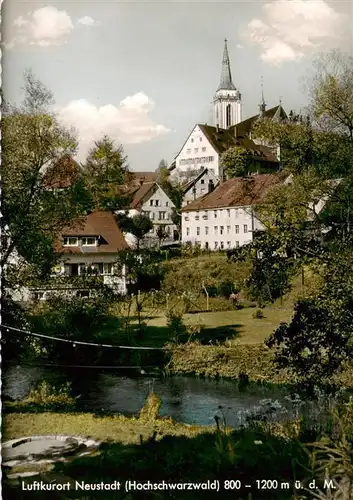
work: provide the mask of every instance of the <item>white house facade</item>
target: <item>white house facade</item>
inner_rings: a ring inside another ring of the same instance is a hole
[[[120,210],[119,213],[126,213],[130,218],[138,214],[142,214],[150,218],[153,224],[152,230],[147,234],[142,243],[148,246],[152,246],[158,242],[158,229],[162,226],[166,235],[165,239],[163,240],[164,244],[172,242],[179,238],[177,231],[177,226],[172,222],[172,217],[175,205],[165,192],[157,182],[143,182],[137,190],[133,194],[133,198],[129,207],[125,210]],[[130,233],[124,235],[126,240],[132,247],[136,246],[136,238]]]
[[[212,192],[182,208],[182,243],[197,245],[204,249],[214,250],[233,249],[251,242],[256,231],[265,229],[256,216],[256,205],[262,201],[270,188],[282,180],[278,174],[259,174],[246,179],[240,178],[233,178],[221,184]]]

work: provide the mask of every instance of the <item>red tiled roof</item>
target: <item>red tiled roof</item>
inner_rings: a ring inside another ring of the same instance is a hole
[[[77,179],[80,173],[80,166],[70,155],[66,155],[61,158],[46,171],[44,175],[43,182],[46,187],[50,189],[54,189],[67,188],[71,186]]]
[[[275,185],[284,180],[283,175],[279,174],[259,174],[244,178],[233,178],[222,183],[213,191],[192,202],[182,209],[183,212],[202,210],[207,209],[233,207],[254,205],[263,202],[270,188]]]
[[[100,236],[102,242],[96,247],[85,247],[85,254],[94,253],[114,253],[128,248],[128,245],[121,231],[118,226],[114,215],[110,212],[99,211],[101,212],[92,212],[74,225],[63,229],[59,238],[55,245],[56,251],[62,253],[83,253],[79,246],[64,247],[62,239],[65,236]]]

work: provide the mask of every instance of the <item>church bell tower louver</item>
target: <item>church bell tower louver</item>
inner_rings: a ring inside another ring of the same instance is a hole
[[[242,112],[241,94],[236,88],[232,80],[227,43],[227,38],[225,41],[222,63],[221,80],[218,88],[214,96],[213,104],[214,112],[214,125],[224,129],[226,129],[242,121]]]

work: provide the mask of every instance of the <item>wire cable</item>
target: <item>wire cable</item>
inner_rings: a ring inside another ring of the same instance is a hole
[[[16,332],[17,332],[36,337],[63,342],[69,343],[74,345],[85,345],[98,347],[111,348],[125,349],[140,350],[155,350],[164,351],[164,348],[156,347],[132,346],[126,346],[106,344],[92,343],[72,340],[60,338],[32,332],[2,324],[0,327],[2,329],[4,329],[9,332],[10,330]]]

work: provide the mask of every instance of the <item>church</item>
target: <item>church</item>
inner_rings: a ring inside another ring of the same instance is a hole
[[[170,168],[171,177],[189,186],[184,198],[191,201],[206,193],[209,186],[215,185],[224,180],[221,163],[221,155],[230,148],[235,147],[243,148],[257,167],[258,171],[277,171],[279,167],[278,151],[272,149],[259,141],[251,140],[251,129],[254,122],[260,118],[264,117],[276,120],[282,120],[288,118],[281,104],[270,109],[266,110],[266,104],[263,96],[263,92],[258,114],[245,120],[242,117],[242,95],[233,82],[227,40],[225,40],[224,45],[220,83],[213,97],[213,125],[203,124],[196,124],[184,143],[174,160]]]

